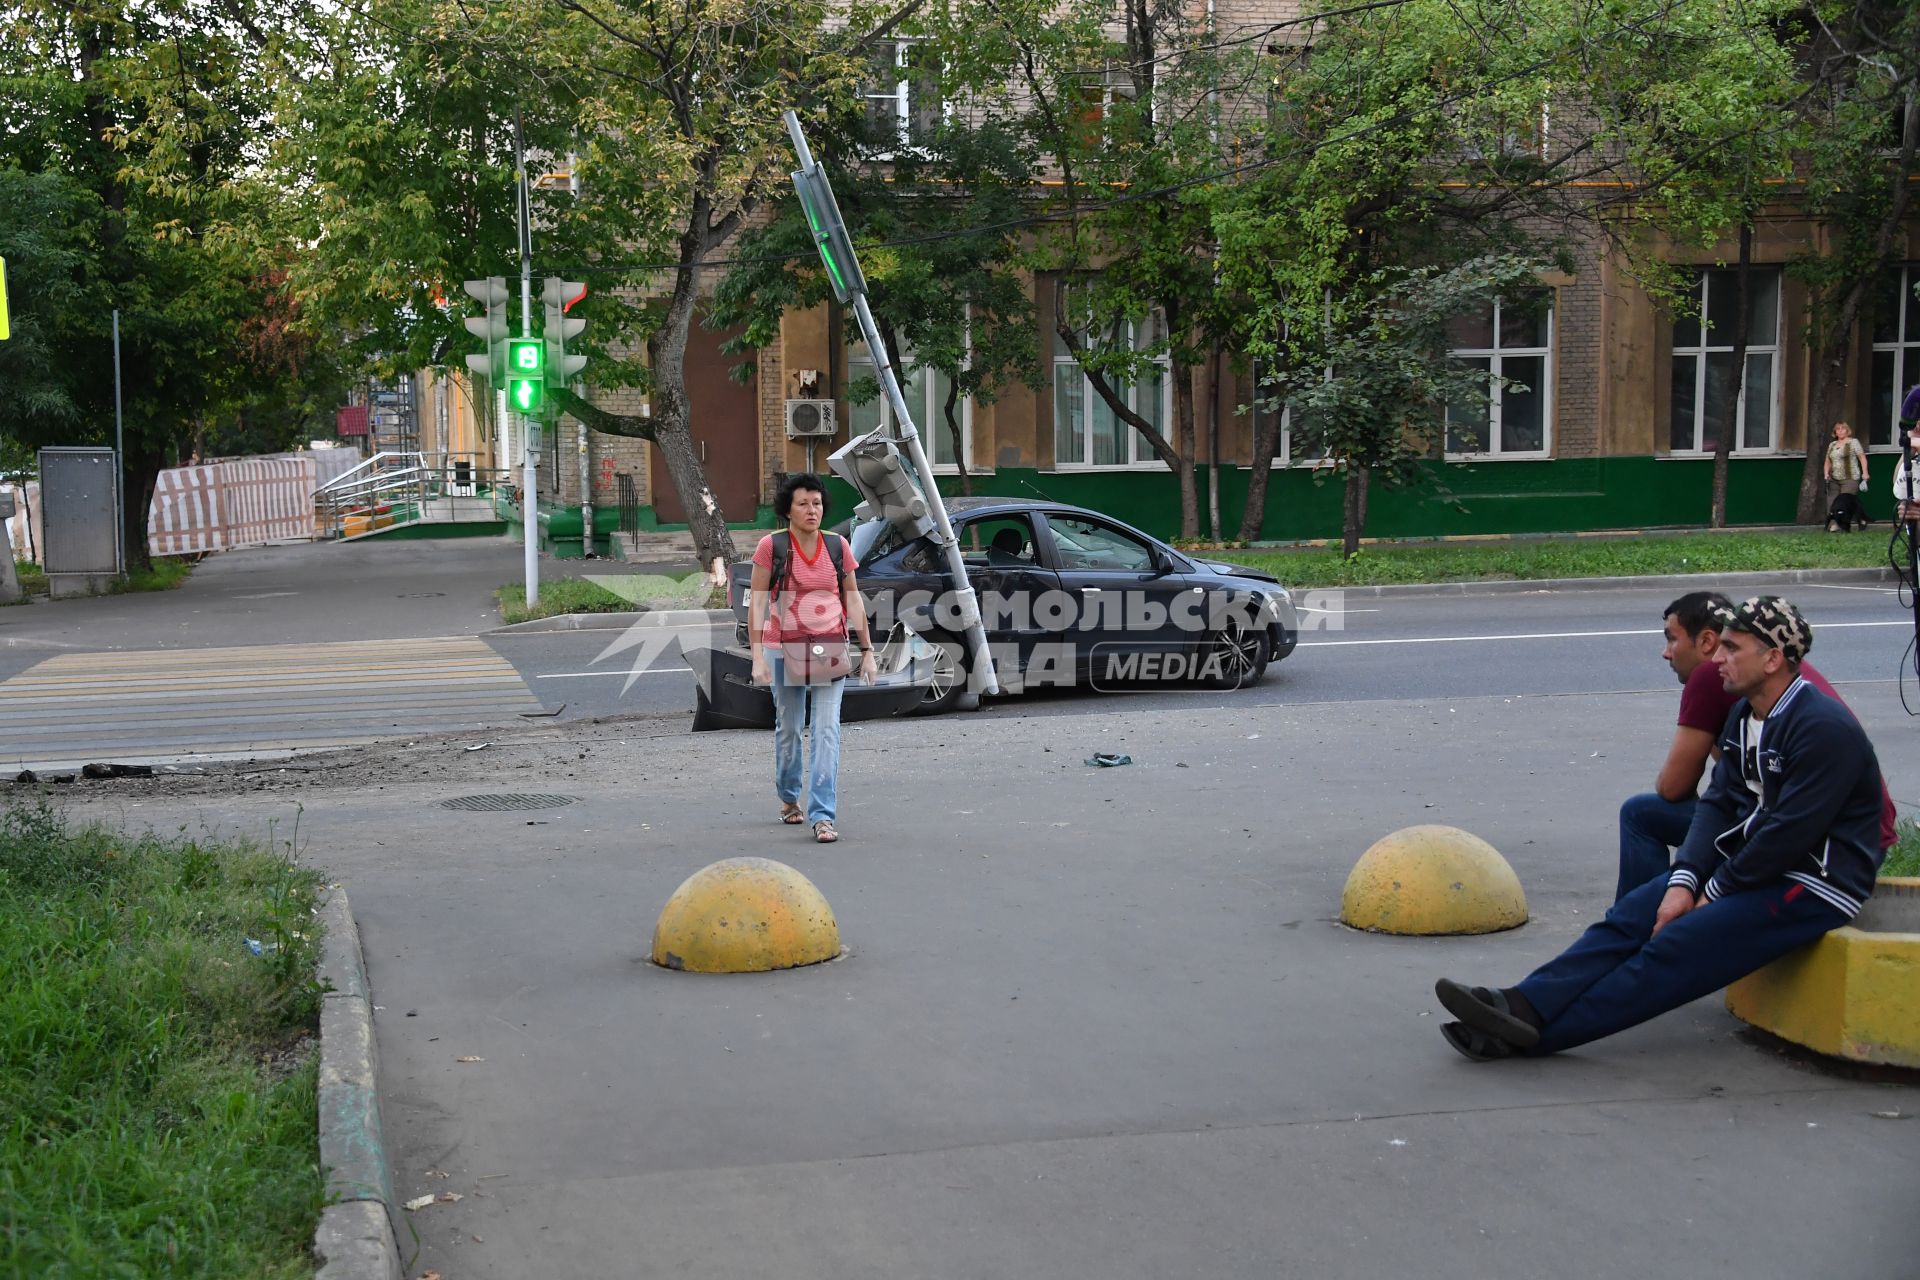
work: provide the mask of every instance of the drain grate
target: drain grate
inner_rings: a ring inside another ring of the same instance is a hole
[[[577,798],[565,795],[549,794],[504,793],[464,796],[438,801],[439,807],[467,811],[498,811],[550,809],[573,804]]]

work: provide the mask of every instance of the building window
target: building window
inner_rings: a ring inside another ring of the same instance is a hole
[[[1053,396],[1055,439],[1055,465],[1062,468],[1158,465],[1158,460],[1139,432],[1122,420],[1099,395],[1057,330],[1054,337]],[[1114,345],[1130,344],[1139,351],[1161,348],[1145,378],[1113,387],[1122,401],[1164,437],[1171,417],[1172,382],[1165,347],[1163,318],[1156,312],[1142,323],[1118,322],[1107,340]],[[1091,340],[1084,328],[1079,338],[1084,346]]]
[[[952,380],[945,372],[916,365],[910,348],[902,348],[900,368],[896,369],[903,396],[930,461],[937,471],[955,471],[951,431],[947,424],[945,406]],[[883,392],[877,389],[877,370],[863,344],[848,351],[847,364],[849,388],[864,381],[875,389],[873,396],[863,403],[849,403],[850,439],[884,426],[891,430],[896,417]],[[965,462],[972,468],[971,432],[972,404],[970,397],[960,396],[954,408],[961,427]]]
[[[1898,412],[1906,389],[1920,382],[1920,298],[1915,297],[1914,286],[1920,282],[1920,265],[1910,264],[1885,272],[1874,300],[1872,319],[1872,362],[1869,423],[1862,434],[1868,447],[1897,449],[1900,445],[1896,428]]]
[[[869,139],[880,148],[880,159],[900,148],[921,142],[940,122],[944,115],[936,79],[921,69],[922,47],[913,41],[887,41],[874,46],[874,78],[864,93]]]
[[[1739,451],[1771,451],[1778,447],[1778,332],[1780,277],[1779,268],[1754,267],[1749,272],[1749,338],[1744,375],[1745,399],[1737,394],[1732,348],[1738,285],[1736,269],[1701,270],[1692,296],[1696,314],[1676,316],[1673,336],[1670,447],[1675,454],[1713,452],[1724,432],[1732,432],[1733,448]]]
[[[1449,327],[1449,357],[1458,364],[1490,375],[1485,396],[1466,405],[1446,407],[1446,453],[1479,457],[1546,456],[1550,449],[1553,308],[1550,289],[1537,289],[1514,299],[1497,301],[1471,315],[1458,318]]]

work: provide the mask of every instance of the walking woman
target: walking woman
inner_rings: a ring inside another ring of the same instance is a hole
[[[1834,427],[1833,439],[1826,452],[1823,469],[1829,492],[1828,531],[1850,531],[1855,519],[1863,526],[1869,523],[1857,496],[1868,480],[1867,455],[1859,440],[1855,438],[1848,422],[1837,422]]]
[[[788,477],[776,492],[775,511],[788,527],[761,539],[753,555],[749,632],[755,684],[770,685],[775,707],[775,762],[780,821],[794,826],[809,821],[815,842],[831,843],[839,839],[835,826],[840,745],[840,715],[845,679],[855,669],[849,649],[849,633],[860,637],[859,675],[869,685],[876,679],[877,663],[855,574],[857,563],[845,539],[823,530],[828,505],[821,478],[802,472]],[[810,757],[804,807],[801,802],[803,725],[809,725]]]

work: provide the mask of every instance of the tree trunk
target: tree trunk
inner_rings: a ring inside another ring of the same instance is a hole
[[[1170,360],[1170,374],[1174,380],[1177,464],[1175,468],[1178,478],[1181,506],[1181,538],[1196,542],[1200,536],[1200,521],[1196,471],[1197,431],[1191,366],[1177,360]]]
[[[698,247],[686,246],[663,325],[648,338],[649,361],[654,380],[653,401],[654,439],[687,516],[701,567],[710,569],[717,559],[729,565],[738,557],[722,510],[705,477],[704,470],[692,447],[684,373],[684,358],[695,311]]]
[[[126,560],[125,569],[129,573],[150,569],[151,559],[147,539],[147,518],[160,472],[166,468],[164,454],[159,448],[128,445],[123,460],[124,503],[122,528]]]
[[[1247,490],[1238,535],[1239,542],[1257,541],[1263,532],[1266,497],[1273,464],[1281,438],[1281,416],[1278,412],[1256,414]],[[1263,389],[1256,383],[1253,396],[1258,400]]]
[[[1351,559],[1357,554],[1366,523],[1368,491],[1370,468],[1349,466],[1346,475],[1343,508],[1343,559]]]
[[[953,448],[953,454],[963,496],[973,496],[973,487],[965,456],[964,435],[957,411],[959,385],[957,379],[949,377],[948,382],[948,393],[942,410]]]
[[[1749,305],[1753,225],[1749,220],[1743,222],[1739,230],[1739,245],[1736,278],[1736,313],[1731,356],[1731,361],[1735,381],[1732,420],[1717,440],[1713,457],[1710,514],[1710,526],[1715,529],[1725,528],[1727,491],[1730,456],[1735,434],[1739,430],[1746,402],[1745,362],[1750,339]]]

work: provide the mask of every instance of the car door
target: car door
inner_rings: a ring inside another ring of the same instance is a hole
[[[1103,653],[1144,653],[1177,651],[1187,646],[1188,638],[1177,623],[1182,594],[1193,589],[1161,549],[1143,535],[1092,515],[1048,511],[1043,517],[1048,530],[1050,560],[1059,577],[1061,588],[1080,602],[1076,633],[1085,649],[1084,662],[1095,660]]]
[[[1033,514],[1022,511],[1006,511],[969,517],[955,523],[955,529],[970,582],[977,595],[1002,678],[1012,676],[1002,655],[1012,653],[1021,672],[1032,662],[1037,647],[1056,636],[1069,619],[1058,606],[1060,579],[1053,569],[1041,562],[1040,541]]]

